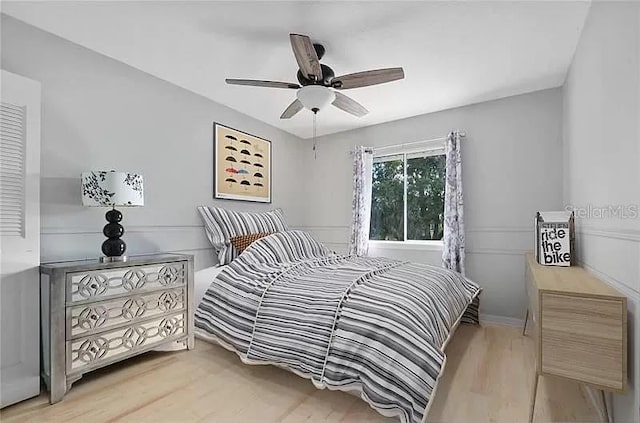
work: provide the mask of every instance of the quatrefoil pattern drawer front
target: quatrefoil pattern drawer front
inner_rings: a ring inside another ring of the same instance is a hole
[[[185,308],[185,288],[177,288],[130,296],[107,301],[96,302],[70,307],[70,319],[68,319],[67,338],[70,339],[87,334],[101,331],[125,324],[130,324],[140,320],[166,313],[179,311]]]
[[[184,262],[175,262],[158,265],[140,266],[71,273],[67,274],[67,303],[91,300],[101,300],[113,296],[149,290],[176,287],[184,284],[186,271]]]
[[[170,338],[178,338],[186,333],[186,319],[184,313],[166,315],[150,320],[133,324],[129,326],[75,340],[67,344],[67,372],[75,372],[89,366],[94,367],[99,367],[107,361],[116,361],[122,357],[128,356],[141,349],[159,344]]]

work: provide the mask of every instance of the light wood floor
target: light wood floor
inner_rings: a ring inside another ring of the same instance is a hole
[[[365,403],[351,395],[334,391],[316,390],[309,381],[272,366],[244,366],[235,354],[202,341],[196,341],[196,350],[171,353],[150,353],[90,374],[75,384],[62,402],[49,406],[45,395],[3,409],[0,414],[1,422],[93,422],[116,421],[139,422],[187,422],[194,421],[255,423],[334,422],[391,423],[399,420],[381,417]],[[429,417],[429,422],[503,422],[507,423],[526,422],[533,371],[533,346],[530,338],[522,337],[520,329],[504,326],[488,326],[478,327],[461,325],[447,349],[448,362],[436,394]],[[543,377],[540,381],[535,422],[597,422],[598,415],[576,384],[563,380]]]

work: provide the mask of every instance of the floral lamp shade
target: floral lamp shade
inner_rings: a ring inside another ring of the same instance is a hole
[[[93,207],[109,207],[122,206],[127,207],[140,206],[144,206],[143,179],[142,175],[133,173],[110,171],[90,171],[82,173],[82,201],[84,206]]]

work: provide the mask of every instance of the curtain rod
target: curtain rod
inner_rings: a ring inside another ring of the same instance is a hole
[[[400,148],[413,145],[426,143],[430,142],[441,141],[445,141],[448,137],[441,137],[437,138],[413,142],[391,145],[387,145],[379,147],[371,147],[364,150],[368,152],[373,152],[393,148]],[[459,132],[460,137],[466,137],[466,132]]]

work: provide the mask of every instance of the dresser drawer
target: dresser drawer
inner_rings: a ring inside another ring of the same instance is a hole
[[[66,329],[67,339],[72,339],[126,324],[130,324],[140,320],[167,313],[183,310],[185,306],[185,288],[180,288],[171,289],[133,295],[105,301],[96,302],[68,307],[67,330]]]
[[[570,378],[614,391],[624,391],[626,379],[625,362],[625,328],[623,316],[626,312],[625,302],[615,299],[572,297],[558,294],[542,293],[541,332],[542,343],[541,354],[542,372]]]
[[[149,349],[170,339],[175,339],[187,334],[186,323],[186,314],[180,313],[161,316],[157,318],[133,324],[129,326],[67,342],[67,373],[84,372],[109,364],[135,354],[141,350]]]
[[[161,264],[123,268],[119,268],[68,273],[66,280],[66,300],[68,304],[82,301],[101,300],[120,295],[159,289],[176,287],[184,284],[186,277],[186,262],[173,262]]]

